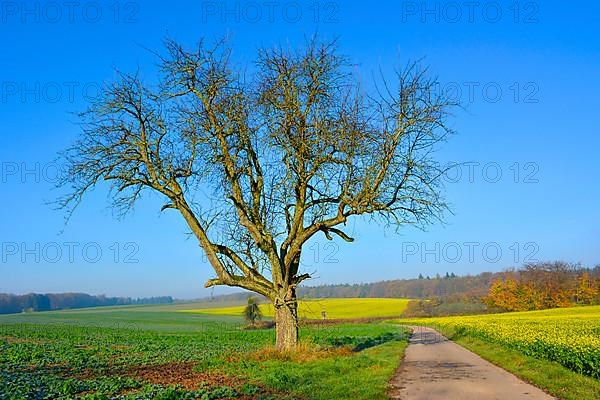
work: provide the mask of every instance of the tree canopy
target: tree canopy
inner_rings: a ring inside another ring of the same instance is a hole
[[[198,241],[217,275],[205,284],[237,286],[262,294],[273,301],[278,320],[297,320],[295,287],[311,275],[299,269],[303,244],[317,235],[350,241],[354,239],[344,230],[348,219],[362,214],[388,226],[424,225],[440,217],[445,208],[440,177],[443,171],[432,155],[452,130],[445,124],[453,103],[436,90],[437,82],[416,62],[396,71],[393,81],[381,79],[370,93],[354,73],[348,58],[340,55],[335,42],[323,42],[314,37],[302,49],[271,48],[259,50],[251,75],[231,60],[231,49],[225,40],[209,46],[204,41],[190,51],[171,39],[166,41],[166,54],[160,56],[160,75],[157,84],[148,84],[137,74],[122,73],[81,116],[83,131],[79,140],[65,153],[68,170],[64,183],[71,191],[59,204],[71,210],[91,188],[103,180],[111,182],[113,205],[121,214],[131,209],[146,190],[161,194],[165,201],[162,210],[178,210]],[[291,329],[283,336],[294,335]]]

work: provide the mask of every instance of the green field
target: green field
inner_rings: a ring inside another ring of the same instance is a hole
[[[373,298],[337,298],[333,299],[325,299],[303,300],[299,300],[299,314],[300,318],[314,319],[322,319],[322,312],[326,312],[326,319],[344,319],[365,318],[388,317],[396,317],[400,316],[407,306],[409,299]],[[244,306],[232,306],[234,307],[210,308],[195,308],[182,310],[183,312],[198,313],[214,315],[227,315],[238,316],[242,315]],[[274,314],[273,305],[269,304],[260,304],[262,314],[271,318]]]
[[[306,325],[301,327],[301,352],[282,354],[273,351],[274,329],[248,330],[241,316],[241,306],[228,303],[182,303],[156,306],[128,306],[8,315],[0,316],[0,399],[329,399],[386,399],[387,383],[400,362],[407,342],[407,331],[389,322]],[[575,400],[600,398],[600,384],[597,374],[600,369],[600,306],[528,312],[456,317],[398,320],[394,323],[432,325],[462,345],[562,399]],[[361,318],[396,315],[407,301],[388,299],[331,299],[301,302],[301,310],[306,318],[326,310],[328,318]]]
[[[116,307],[0,316],[0,399],[193,399],[239,398],[244,399],[384,399],[387,383],[400,361],[406,342],[406,331],[389,324],[381,323],[301,327],[303,353],[283,355],[272,352],[275,330],[242,330],[242,317],[179,312],[187,308],[205,307],[204,303],[154,306]]]

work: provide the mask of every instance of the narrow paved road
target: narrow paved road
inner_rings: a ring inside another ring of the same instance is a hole
[[[486,361],[480,357],[444,337],[433,329],[421,327],[413,327],[413,333],[403,361],[391,383],[390,397],[393,399],[410,400],[549,400],[555,399],[536,387],[522,381],[506,371]]]

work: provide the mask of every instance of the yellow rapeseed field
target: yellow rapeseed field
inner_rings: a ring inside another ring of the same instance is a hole
[[[439,325],[442,329],[449,328],[459,333],[479,338],[518,350],[525,354],[556,361],[570,369],[600,379],[600,306],[587,306],[537,311],[471,316],[403,320],[403,322],[414,324]]]
[[[376,298],[337,298],[333,299],[323,299],[299,300],[299,315],[301,318],[316,319],[322,319],[322,312],[326,312],[326,319],[343,319],[377,317],[397,317],[401,315],[410,300],[406,299]],[[184,312],[188,312],[223,315],[242,315],[244,306],[236,306],[238,307],[212,308],[188,310],[181,310]],[[260,308],[264,316],[273,317],[273,308],[271,304],[261,304]]]

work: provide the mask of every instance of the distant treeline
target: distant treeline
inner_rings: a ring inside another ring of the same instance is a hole
[[[403,279],[357,284],[346,284],[311,286],[302,286],[297,289],[301,299],[322,298],[407,298],[416,299],[409,304],[404,316],[417,317],[475,314],[506,311],[529,310],[590,304],[600,304],[600,265],[593,268],[559,261],[527,264],[519,268],[496,273],[486,272],[471,276],[456,276],[453,272],[432,277],[419,275],[417,279]],[[242,292],[214,297],[214,301],[243,301],[249,296],[250,292]],[[260,298],[261,302],[268,300]]]
[[[453,273],[447,273],[443,276],[427,277],[420,276],[416,279],[408,279],[381,281],[372,283],[352,284],[325,285],[310,287],[305,286],[297,289],[301,298],[397,298],[427,299],[456,296],[480,298],[486,295],[492,282],[503,275],[499,273],[485,272],[474,276],[457,276]]]
[[[573,264],[558,261],[552,262],[529,264],[518,270],[505,272],[502,277],[492,281],[488,294],[483,300],[490,307],[494,307],[506,311],[524,311],[573,306],[578,305],[589,305],[600,304],[600,265],[593,268],[585,268],[578,264]]]
[[[444,297],[466,297],[479,299],[487,294],[490,286],[493,281],[503,276],[502,273],[485,272],[474,276],[458,276],[453,273],[448,273],[431,277],[419,275],[420,278],[391,280],[370,283],[350,284],[339,284],[312,286],[299,286],[298,291],[299,297],[303,299],[320,298],[397,298],[430,299]],[[268,301],[261,296],[257,296],[249,292],[237,292],[232,294],[218,295],[199,299],[203,301],[226,302],[244,301],[250,296],[255,296],[261,302]]]
[[[107,297],[103,295],[94,296],[89,294],[79,293],[39,294],[32,293],[23,295],[5,294],[0,294],[0,314],[5,314],[35,311],[46,311],[83,308],[91,307],[142,304],[167,304],[173,302],[173,298],[169,296],[142,298],[116,297]]]
[[[459,293],[444,297],[437,297],[430,300],[418,300],[410,302],[404,313],[404,317],[420,317],[477,314],[510,311],[524,311],[583,305],[600,304],[600,266],[589,268],[560,261],[527,264],[520,268],[506,271],[495,276],[489,287],[485,296],[479,297],[474,297]]]

